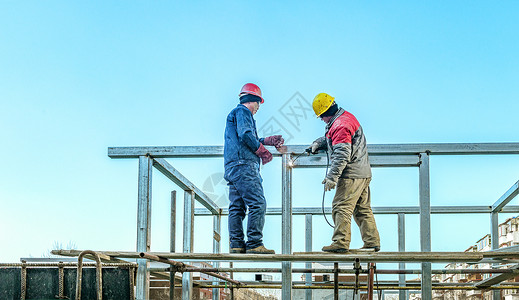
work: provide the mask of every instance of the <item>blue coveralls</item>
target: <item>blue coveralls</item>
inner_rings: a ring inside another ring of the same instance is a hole
[[[246,106],[240,104],[227,115],[225,134],[224,155],[225,172],[224,177],[228,182],[229,188],[229,212],[228,223],[230,239],[230,248],[239,248],[252,249],[263,245],[262,241],[266,207],[266,201],[264,195],[260,173],[260,159],[255,153],[264,139],[258,139],[255,121],[251,112]],[[243,221],[245,217],[247,208],[249,209],[247,228],[247,242],[245,242],[243,228]]]

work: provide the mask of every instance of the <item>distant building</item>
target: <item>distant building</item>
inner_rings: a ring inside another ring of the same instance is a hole
[[[433,290],[433,298],[438,300],[443,299],[454,300],[471,299],[492,300],[492,292],[480,290]],[[499,225],[499,248],[514,246],[519,245],[519,220],[516,216],[508,219],[503,223]],[[470,274],[436,274],[432,276],[432,280],[442,283],[475,283],[489,278],[493,274],[484,273],[472,273]],[[492,250],[490,233],[484,236],[473,245],[464,251],[466,252],[483,252]],[[444,268],[449,269],[491,269],[492,265],[489,263],[476,264],[458,263],[450,263]],[[501,298],[507,300],[519,300],[518,289],[508,290],[501,290]],[[504,282],[519,282],[519,278],[517,277]],[[509,266],[503,264],[498,268],[508,268]]]

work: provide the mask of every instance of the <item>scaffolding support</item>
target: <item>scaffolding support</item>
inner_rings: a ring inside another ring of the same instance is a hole
[[[290,160],[290,154],[283,154],[282,157],[282,230],[282,254],[288,255],[292,253],[292,169],[289,164]],[[287,261],[282,261],[282,299],[288,300],[292,299],[292,269],[291,262]]]
[[[405,214],[399,212],[398,217],[398,251],[401,252],[405,252]],[[405,286],[406,282],[406,275],[404,274],[399,274],[399,286]],[[407,299],[407,294],[405,290],[400,290],[399,293],[399,300],[403,300]],[[404,263],[399,263],[399,270],[403,272],[406,268],[406,264]]]
[[[431,239],[430,216],[431,211],[430,202],[430,189],[429,166],[429,153],[420,153],[419,180],[420,215],[420,236],[421,252],[431,252]],[[422,300],[432,300],[432,290],[431,267],[431,262],[422,262],[422,276],[421,280],[422,284],[421,292]]]
[[[151,214],[151,205],[152,167],[153,159],[148,155],[143,156],[139,156],[138,202],[137,231],[137,251],[142,252],[148,252],[150,249]],[[149,293],[150,275],[147,270],[149,266],[148,260],[144,259],[137,259],[138,267],[136,281],[136,300],[149,300]]]
[[[306,214],[305,217],[305,251],[310,252],[312,252],[312,214]],[[306,285],[310,286],[312,283],[312,274],[310,273],[306,273],[305,275],[305,279]],[[312,300],[312,291],[310,290],[306,290],[305,293],[305,300]],[[310,262],[306,262],[304,266],[308,269],[312,268],[312,263]],[[294,272],[294,270],[291,271]]]
[[[175,254],[176,250],[175,244],[176,242],[176,191],[172,191],[171,193],[170,220],[170,252]],[[174,300],[175,298],[175,276],[176,272],[170,272],[170,300]]]
[[[497,253],[447,253],[431,252],[431,214],[482,213],[490,213],[492,249],[497,250],[499,246],[498,230],[499,222],[499,213],[519,213],[519,206],[506,205],[519,193],[519,181],[491,206],[430,206],[430,155],[472,155],[519,154],[519,143],[444,143],[440,144],[412,144],[368,145],[368,151],[372,167],[419,167],[419,205],[414,207],[373,207],[374,214],[396,214],[398,218],[398,252],[388,253],[359,254],[353,253],[337,255],[325,253],[321,253],[317,256],[307,253],[312,251],[312,215],[321,213],[321,207],[292,207],[292,168],[320,168],[326,165],[324,154],[301,158],[291,166],[293,153],[301,153],[306,149],[307,145],[288,145],[283,153],[277,151],[272,147],[267,147],[275,157],[281,157],[282,167],[282,196],[281,207],[268,208],[265,215],[280,215],[282,220],[281,231],[281,254],[256,256],[247,254],[231,255],[220,253],[221,216],[229,214],[227,208],[221,208],[164,159],[173,157],[180,158],[223,157],[223,146],[122,147],[108,148],[108,155],[112,158],[139,158],[137,236],[137,252],[150,252],[151,196],[152,171],[153,166],[184,191],[183,253],[175,253],[174,242],[175,238],[174,203],[172,193],[172,203],[171,244],[169,253],[157,253],[158,258],[213,261],[213,269],[220,269],[220,261],[242,261],[280,261],[282,281],[281,288],[282,299],[292,299],[292,288],[315,288],[311,283],[311,273],[306,274],[304,286],[296,286],[292,280],[292,261],[304,262],[307,270],[311,268],[311,261],[344,262],[360,259],[365,262],[398,262],[399,274],[396,290],[400,290],[399,300],[407,299],[408,290],[417,290],[407,284],[405,274],[410,274],[406,268],[405,262],[421,262],[421,278],[420,291],[424,300],[432,300],[432,290],[437,288],[432,282],[431,276],[432,272],[431,263],[440,262],[473,262],[497,264],[518,262],[519,252]],[[193,254],[193,228],[195,216],[213,215],[213,254]],[[132,253],[119,252],[107,254],[112,261],[116,257],[132,257],[137,258],[136,300],[149,300],[150,271],[148,260],[140,258]],[[405,214],[420,214],[420,252],[405,252]],[[292,219],[293,215],[305,215],[305,253],[292,253]],[[182,279],[182,299],[192,299],[193,282],[191,272],[184,272]],[[504,276],[495,276],[483,285],[494,290],[494,300],[499,295],[503,285],[496,286]],[[221,282],[216,279],[210,287],[214,288],[213,299],[217,299]],[[194,201],[199,201],[205,208],[194,209]],[[307,292],[304,296],[306,300],[312,299],[312,294]],[[327,208],[325,213],[330,215],[331,209]],[[170,284],[174,288],[174,278]],[[164,273],[156,275],[166,277]]]
[[[220,253],[221,247],[220,248],[221,232],[221,215],[219,214],[213,216],[213,253],[217,254]],[[219,300],[220,298],[220,290],[216,288],[213,289],[212,298],[214,300]],[[214,261],[213,264],[214,267],[217,268],[219,267],[219,261]],[[218,281],[213,281],[213,284],[218,284]]]
[[[183,253],[192,253],[193,251],[194,220],[194,205],[195,195],[194,191],[185,191],[184,204],[184,213],[183,236]],[[182,274],[182,300],[191,300],[193,295],[193,282],[192,273],[186,272]]]

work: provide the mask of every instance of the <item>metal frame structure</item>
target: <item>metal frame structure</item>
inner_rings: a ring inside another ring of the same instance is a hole
[[[398,251],[405,251],[405,214],[420,214],[420,247],[423,254],[431,253],[431,213],[451,214],[460,213],[489,213],[491,217],[491,236],[493,248],[498,240],[498,212],[519,213],[519,206],[506,206],[519,192],[519,181],[515,184],[492,206],[430,206],[430,155],[480,155],[519,154],[519,143],[459,143],[443,144],[388,144],[368,145],[371,165],[375,167],[419,167],[419,207],[373,207],[374,214],[394,214],[398,216]],[[115,159],[139,158],[139,178],[137,244],[137,252],[150,252],[151,183],[153,166],[185,191],[184,195],[183,254],[173,256],[178,259],[193,259],[193,226],[195,216],[214,215],[214,234],[213,255],[206,257],[209,261],[219,261],[220,244],[221,216],[227,214],[227,210],[219,207],[206,195],[165,160],[165,158],[202,158],[223,156],[223,146],[171,146],[167,147],[108,147],[108,156]],[[298,261],[292,251],[292,215],[305,215],[306,233],[306,251],[311,251],[312,215],[322,213],[319,207],[292,208],[292,173],[295,168],[321,168],[326,166],[326,159],[323,154],[292,160],[293,155],[302,153],[306,147],[302,145],[292,145],[283,153],[278,152],[273,148],[269,148],[274,156],[281,156],[282,168],[282,208],[268,208],[267,215],[282,215],[282,254],[275,259],[282,262],[282,299],[292,299],[292,261]],[[150,273],[148,259],[139,259],[136,286],[137,299],[148,299]],[[421,293],[424,300],[432,300],[431,259],[413,259],[421,263]],[[182,299],[191,299],[193,280],[190,272],[184,272],[182,279]],[[399,267],[400,272],[398,285],[402,290],[399,295],[401,300],[406,297],[405,266],[404,262],[393,257],[392,262],[400,262]],[[377,253],[369,256],[365,262],[377,261]],[[206,208],[194,209],[194,200],[202,204]],[[226,261],[234,261],[241,258],[235,256],[227,256]],[[306,286],[311,284],[311,276],[306,276]],[[299,261],[317,260],[314,256]],[[351,259],[343,255],[339,261]],[[307,299],[311,299],[311,294],[307,294]],[[324,257],[320,253],[319,261]],[[253,262],[259,258],[251,258]]]

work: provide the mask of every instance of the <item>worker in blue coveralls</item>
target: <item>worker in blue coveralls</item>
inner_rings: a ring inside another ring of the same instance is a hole
[[[248,83],[243,86],[239,95],[240,104],[229,113],[226,122],[224,152],[224,160],[225,172],[224,177],[228,183],[229,189],[229,209],[228,224],[230,240],[230,253],[274,254],[275,252],[264,247],[262,240],[266,209],[266,201],[264,195],[260,173],[260,160],[263,165],[272,160],[272,155],[263,145],[271,145],[277,148],[282,146],[284,141],[281,135],[276,135],[263,138],[258,137],[255,121],[253,116],[264,101],[259,87],[253,83]],[[243,222],[248,207],[249,212],[247,226],[247,241],[244,240]]]

